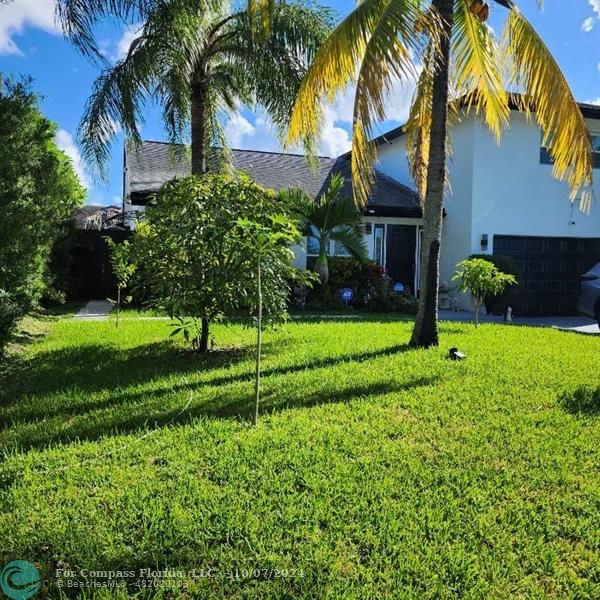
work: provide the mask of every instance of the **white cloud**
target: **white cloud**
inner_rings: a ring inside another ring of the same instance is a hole
[[[339,122],[349,122],[344,115],[339,115],[333,107],[325,107],[325,119],[322,129],[321,142],[319,148],[319,153],[326,156],[336,157],[348,151],[351,147],[351,140],[350,133],[345,129],[335,124]]]
[[[588,0],[588,3],[592,9],[595,15],[587,18],[583,21],[581,27],[582,31],[586,32],[590,32],[598,21],[600,20],[600,0]]]
[[[55,0],[20,0],[3,4],[0,8],[0,54],[25,55],[13,38],[22,33],[26,27],[35,27],[54,34],[60,33],[55,21]]]
[[[110,61],[114,63],[126,56],[132,43],[141,31],[141,25],[139,24],[125,26],[118,40],[107,38],[99,41],[99,49],[101,54]]]
[[[85,169],[81,155],[70,133],[64,129],[60,129],[57,133],[56,138],[57,147],[64,152],[71,160],[73,167],[81,182],[88,189],[93,186],[91,180]]]
[[[317,150],[319,154],[325,156],[336,157],[351,149],[351,128],[353,117],[355,86],[348,86],[336,99],[333,104],[324,107],[324,121],[322,126],[319,146]],[[250,149],[268,151],[281,151],[282,147],[267,116],[263,112],[258,112],[253,123],[239,113],[234,114],[225,127],[225,132],[231,148]],[[415,86],[415,81],[410,81],[403,84],[397,83],[393,85],[389,98],[386,104],[386,121],[392,121],[402,123],[407,120],[411,101]],[[381,127],[374,124],[374,135],[382,133]],[[288,150],[302,152],[301,147],[295,147]]]
[[[121,37],[117,43],[116,48],[117,54],[117,58],[123,58],[128,52],[131,45],[134,40],[138,35],[140,31],[140,25],[127,26],[123,32]]]
[[[594,17],[588,17],[583,21],[581,26],[581,30],[585,32],[589,32],[593,29],[594,23]]]
[[[600,97],[597,98],[593,100],[588,100],[584,103],[596,105],[600,106]]]
[[[225,134],[231,147],[236,148],[240,148],[243,144],[244,138],[253,137],[256,132],[256,128],[242,115],[238,112],[235,112],[230,118],[225,128]]]

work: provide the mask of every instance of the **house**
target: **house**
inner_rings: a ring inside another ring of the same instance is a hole
[[[547,150],[542,146],[540,129],[513,105],[509,127],[498,146],[477,115],[465,108],[459,123],[452,128],[453,153],[449,163],[450,191],[446,197],[441,256],[441,281],[450,283],[458,262],[474,253],[509,255],[515,260],[520,271],[520,285],[513,302],[514,314],[567,314],[575,312],[580,276],[600,259],[600,107],[581,103],[580,108],[592,135],[595,151],[593,201],[589,213],[581,212],[577,203],[570,203],[568,186],[554,179]],[[418,271],[420,252],[421,210],[409,173],[403,128],[399,127],[377,138],[378,157],[375,186],[364,214],[365,235],[370,257],[386,269],[392,279],[403,283],[413,290],[419,290]],[[299,185],[316,198],[326,187],[332,173],[339,171],[345,176],[350,194],[350,154],[334,158],[318,158],[318,170],[312,173],[302,155],[242,150],[233,150],[233,166],[247,173],[262,186],[275,190]],[[125,153],[123,210],[126,225],[131,227],[151,196],[167,180],[190,173],[189,159],[183,153],[173,153],[167,143],[144,142],[140,149],[127,148]],[[315,258],[315,246],[306,243],[296,249],[297,266],[310,267]],[[470,297],[460,294],[456,297],[462,309],[471,309]],[[331,254],[343,254],[340,248],[332,246]]]
[[[441,251],[441,280],[450,283],[457,262],[474,253],[509,255],[515,260],[520,272],[520,285],[512,301],[514,314],[575,314],[581,274],[600,261],[600,106],[585,104],[579,105],[590,131],[595,151],[593,197],[590,213],[581,212],[578,202],[570,203],[568,186],[554,179],[548,152],[541,144],[542,137],[539,128],[512,104],[510,124],[499,145],[474,112],[463,108],[461,121],[451,129],[453,152],[449,164],[449,178],[451,191],[446,198]],[[378,138],[378,168],[398,181],[410,185],[403,128],[399,127]],[[458,297],[462,308],[471,308],[469,297],[462,295]]]
[[[417,290],[418,232],[422,222],[418,196],[412,189],[377,170],[370,201],[364,212],[364,231],[370,258],[385,268],[394,281],[401,282],[411,290]],[[328,187],[332,174],[339,172],[345,177],[347,195],[352,196],[349,157],[330,158],[318,157],[316,171],[310,169],[304,155],[233,149],[232,154],[233,167],[248,174],[252,179],[265,188],[275,190],[296,186],[302,188],[315,199]],[[191,171],[189,153],[173,151],[172,145],[162,142],[144,141],[140,148],[126,147],[124,169],[124,204],[125,226],[134,227],[136,219],[141,216],[149,199],[168,179],[187,176]],[[313,267],[319,248],[305,240],[304,245],[294,247],[297,266],[301,268]],[[344,249],[331,242],[330,255],[346,255]]]

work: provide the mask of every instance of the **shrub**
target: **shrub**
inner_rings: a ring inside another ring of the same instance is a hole
[[[62,231],[62,224],[70,220],[74,209],[83,202],[85,191],[80,184],[68,157],[57,148],[55,141],[56,125],[42,116],[38,108],[38,99],[32,91],[28,80],[0,79],[0,182],[0,289],[4,290],[0,342],[6,339],[7,323],[12,322],[14,314],[22,315],[37,304],[52,282],[48,266],[53,244]]]
[[[459,282],[457,287],[461,291],[467,291],[472,294],[475,307],[475,324],[477,325],[479,321],[479,312],[485,297],[492,295],[498,295],[502,293],[507,286],[516,284],[516,280],[513,275],[507,274],[500,272],[494,264],[490,261],[478,258],[471,258],[458,263],[458,271],[453,275],[452,279]]]
[[[473,254],[469,258],[478,258],[491,262],[499,271],[513,276],[518,284],[521,275],[516,263],[512,257],[501,255]],[[501,294],[490,294],[485,297],[483,302],[489,314],[504,314],[510,303],[510,299],[514,292],[514,286],[506,288]]]
[[[2,355],[3,349],[8,341],[15,327],[18,320],[22,315],[22,311],[17,303],[11,299],[10,295],[4,290],[0,289],[0,356]]]
[[[354,299],[348,304],[355,308],[375,312],[384,312],[395,311],[416,314],[416,304],[409,295],[394,293],[391,287],[391,280],[379,265],[372,261],[363,262],[351,257],[329,257],[329,282],[327,287],[318,286],[309,294],[308,305],[313,308],[343,309],[347,304],[341,299],[340,291],[344,288],[351,288],[354,293]]]

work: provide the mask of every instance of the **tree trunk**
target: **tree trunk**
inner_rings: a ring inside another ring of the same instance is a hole
[[[206,115],[208,88],[206,76],[200,67],[194,75],[191,87],[191,172],[195,175],[203,175],[207,172],[206,151],[207,146],[206,133]]]
[[[256,425],[258,420],[260,393],[261,359],[262,343],[262,299],[261,276],[261,265],[260,254],[258,259],[257,282],[257,298],[258,302],[257,321],[257,339],[256,360],[255,383],[255,406],[253,418],[253,424]]]
[[[208,351],[209,329],[209,321],[205,318],[201,318],[201,333],[198,348],[199,353],[205,353]]]
[[[326,286],[328,282],[329,278],[329,272],[326,245],[322,244],[321,243],[320,248],[319,255],[315,264],[314,271],[319,275],[321,284],[322,286]]]
[[[416,347],[438,346],[438,305],[439,267],[446,160],[446,150],[448,103],[448,81],[450,57],[450,38],[454,8],[454,0],[432,0],[432,7],[438,11],[444,23],[444,35],[441,42],[439,62],[433,79],[431,126],[425,201],[423,213],[423,241],[420,271],[420,295],[418,311],[410,345]]]
[[[118,330],[119,324],[120,309],[121,299],[121,288],[118,284],[117,289],[117,293],[116,314],[116,327]]]
[[[193,77],[191,88],[191,174],[201,176],[207,172],[206,159],[206,106],[208,89],[205,74],[202,68],[198,68]],[[201,318],[201,332],[198,349],[199,353],[205,353],[208,351],[209,329],[209,321],[205,318]]]

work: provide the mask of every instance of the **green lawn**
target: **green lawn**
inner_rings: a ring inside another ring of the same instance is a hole
[[[183,579],[163,579],[169,590],[138,589],[149,582],[127,577],[128,590],[87,589],[80,597],[235,598],[599,598],[600,590],[600,339],[542,329],[443,323],[441,348],[424,351],[407,349],[412,322],[373,317],[357,320],[291,323],[266,335],[262,415],[257,429],[248,425],[252,407],[252,332],[239,325],[215,327],[220,350],[207,358],[191,355],[178,342],[168,341],[168,321],[127,319],[117,332],[110,322],[79,322],[64,318],[49,324],[49,334],[31,341],[12,357],[0,394],[0,560],[29,559],[51,583],[42,597],[77,596],[77,590],[56,587],[55,568],[100,570],[179,569]],[[463,363],[445,359],[449,346],[457,346],[469,356]]]

